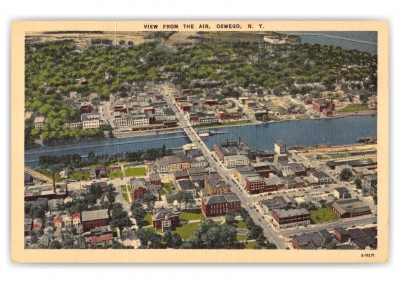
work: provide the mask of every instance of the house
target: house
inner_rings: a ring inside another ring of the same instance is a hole
[[[371,175],[365,176],[362,181],[362,187],[365,193],[370,194],[368,195],[376,196],[377,194],[377,174],[373,174]]]
[[[76,212],[72,215],[72,222],[73,226],[77,226],[81,224],[81,217],[80,213]]]
[[[96,245],[111,245],[113,240],[113,235],[112,231],[107,227],[109,226],[98,226],[93,229],[90,230],[90,243]]]
[[[61,216],[59,215],[58,215],[54,218],[53,223],[55,228],[57,228],[61,229],[63,224],[63,220]]]
[[[191,180],[187,179],[177,180],[177,186],[180,191],[184,192],[188,192],[192,194],[193,198],[196,198],[197,192],[196,186],[195,185]]]
[[[131,195],[132,201],[136,201],[142,199],[147,191],[147,187],[145,183],[144,179],[141,179],[131,178],[129,182],[131,187],[132,192]]]
[[[333,183],[333,181],[330,176],[325,173],[326,172],[320,171],[316,171],[318,172],[314,172],[311,176],[313,183],[316,184],[322,185],[323,184],[329,184]]]
[[[348,230],[349,238],[352,244],[356,246],[358,249],[362,249],[363,250],[368,248],[372,249],[376,249],[377,247],[377,228],[375,227],[368,227],[370,228],[358,229],[360,228],[350,229]]]
[[[294,249],[311,249],[324,248],[332,243],[333,239],[332,235],[325,229],[323,230],[317,231],[312,233],[304,234],[299,236],[295,235],[292,239],[292,244]]]
[[[365,203],[356,198],[352,199],[345,199],[339,200],[333,203],[332,205],[332,209],[333,211],[338,217],[343,218],[349,218],[364,215],[371,214],[371,210],[369,206]]]
[[[286,210],[274,209],[272,210],[273,224],[279,229],[301,226],[305,226],[309,224],[310,224],[310,218],[311,214],[310,213],[307,209],[303,208],[299,209],[292,209]]]
[[[230,212],[238,212],[241,207],[241,201],[235,193],[226,193],[221,195],[216,195],[203,197],[202,202],[202,211],[205,217],[221,216],[226,214]]]
[[[82,224],[84,232],[87,232],[99,226],[107,226],[109,223],[109,219],[108,210],[106,209],[100,209],[102,210],[88,211],[83,211],[82,214]]]
[[[184,179],[188,179],[189,178],[189,174],[187,170],[183,170],[181,171],[176,172],[172,175],[174,176],[174,180],[177,181]]]
[[[66,216],[62,216],[62,218],[64,221],[65,227],[69,228],[72,227],[72,220],[71,216],[65,215]]]
[[[107,176],[106,167],[104,166],[99,166],[95,168],[92,168],[90,174],[91,179],[93,179],[106,178]],[[96,184],[93,186],[105,186],[103,182],[102,184],[98,183],[100,184]]]
[[[32,230],[33,226],[33,219],[31,218],[24,218],[24,236],[28,236]]]
[[[339,242],[344,243],[342,242],[347,242],[349,239],[349,234],[347,230],[342,227],[337,227],[335,228],[334,229],[334,236]]]
[[[274,143],[274,149],[277,154],[285,154],[287,151],[286,145],[280,140],[279,140]]]
[[[108,187],[107,182],[92,182],[90,186],[90,189],[93,190],[102,190],[100,191],[104,192],[108,190]],[[102,169],[98,171],[99,176],[103,176],[104,175],[103,170],[104,169]]]
[[[335,198],[340,199],[344,199],[351,198],[351,194],[350,194],[348,189],[345,187],[338,187],[334,189],[334,193],[333,193]]]
[[[175,208],[173,209],[164,209],[160,210],[154,214],[153,213],[152,220],[153,228],[158,229],[162,229],[164,230],[169,228],[173,228],[179,225],[180,223],[180,211]]]
[[[221,195],[230,192],[230,187],[223,181],[219,178],[216,178],[212,177],[205,180],[205,185],[203,193],[204,196]]]
[[[80,107],[81,114],[87,113],[91,113],[92,111],[92,103],[90,102],[81,102]]]
[[[39,218],[35,218],[33,221],[33,225],[32,230],[35,231],[40,231],[42,228],[42,220]]]
[[[34,127],[35,129],[39,129],[43,127],[45,121],[45,117],[41,116],[39,116],[35,118],[33,124],[34,122]]]
[[[157,185],[160,186],[161,184],[161,178],[159,174],[157,173],[153,173],[149,175],[149,179],[151,184]]]

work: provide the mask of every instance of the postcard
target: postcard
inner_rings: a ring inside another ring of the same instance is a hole
[[[389,202],[388,115],[388,26],[386,22],[366,21],[99,21],[38,21],[34,22],[14,22],[12,26],[12,126],[12,181],[11,196],[12,258],[15,262],[38,263],[231,263],[340,262],[367,263],[388,261]]]

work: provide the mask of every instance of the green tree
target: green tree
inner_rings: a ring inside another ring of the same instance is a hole
[[[162,239],[161,235],[160,235],[152,230],[141,229],[137,231],[137,236],[141,242],[141,244],[140,248],[143,249],[154,249],[163,248]]]
[[[362,189],[362,181],[358,178],[356,178],[355,181],[354,180],[357,189]]]
[[[137,226],[140,228],[147,224],[145,220],[144,219],[147,213],[146,212],[143,208],[142,204],[138,202],[134,202],[131,206],[132,216],[135,218]]]
[[[114,203],[112,207],[112,216],[111,220],[110,225],[113,228],[119,228],[121,232],[122,231],[124,227],[128,227],[132,226],[132,222],[129,218],[128,213],[125,211],[120,203]]]
[[[231,212],[230,212],[225,216],[225,220],[226,224],[231,225],[235,224],[234,223],[235,218],[235,214]]]
[[[352,177],[353,175],[351,170],[347,168],[346,168],[342,170],[339,175],[340,179],[340,180],[345,181],[349,181]]]

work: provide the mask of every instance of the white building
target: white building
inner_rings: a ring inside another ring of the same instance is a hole
[[[82,125],[83,129],[96,129],[100,127],[100,118],[99,114],[82,114],[81,117]]]
[[[37,129],[39,129],[43,127],[45,121],[45,117],[41,116],[39,116],[35,118],[34,123],[34,127]]]
[[[241,155],[232,155],[228,156],[225,156],[224,159],[224,165],[229,168],[231,168],[241,166],[245,166],[249,165],[249,160],[247,156]]]

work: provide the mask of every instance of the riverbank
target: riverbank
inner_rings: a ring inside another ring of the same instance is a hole
[[[133,132],[132,131],[128,132],[115,132],[114,134],[115,138],[127,138],[131,137],[144,136],[154,135],[161,134],[159,135],[166,134],[183,132],[183,129],[180,127],[173,127],[175,128],[166,129],[152,130],[148,130]]]

